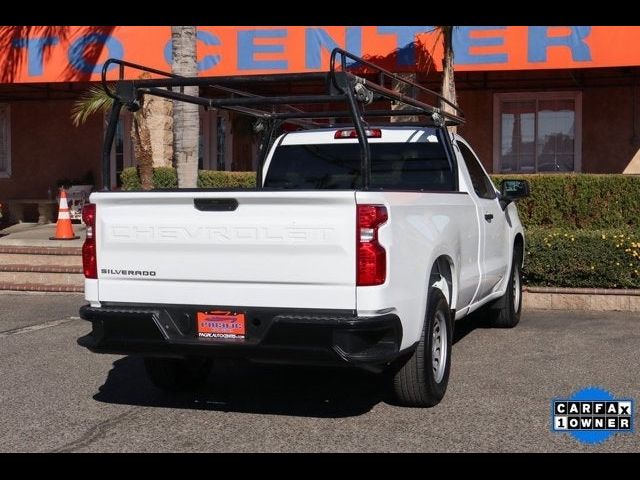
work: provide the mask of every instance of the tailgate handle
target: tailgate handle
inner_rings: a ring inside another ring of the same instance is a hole
[[[236,199],[218,198],[219,199],[211,198],[194,198],[194,205],[197,210],[204,211],[235,211],[238,206],[238,202]]]

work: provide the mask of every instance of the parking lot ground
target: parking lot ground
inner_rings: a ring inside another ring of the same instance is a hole
[[[344,369],[291,368],[218,362],[205,389],[199,392],[171,395],[155,389],[147,380],[140,358],[93,354],[76,345],[76,339],[90,331],[90,324],[78,318],[78,307],[84,303],[81,295],[22,294],[0,293],[0,408],[3,416],[0,432],[0,451],[109,451],[246,452],[339,451],[363,452],[552,451],[640,451],[639,433],[618,434],[599,445],[583,445],[569,435],[550,432],[550,401],[591,385],[603,387],[617,396],[640,400],[640,314],[615,312],[525,311],[515,330],[484,329],[476,317],[457,324],[450,384],[444,401],[433,409],[404,408],[392,405],[383,378]]]

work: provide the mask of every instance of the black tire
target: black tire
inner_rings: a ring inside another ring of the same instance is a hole
[[[514,250],[514,253],[507,290],[504,295],[493,304],[488,312],[489,321],[491,326],[497,328],[513,328],[519,323],[522,306],[522,285],[521,262],[521,254],[518,250]]]
[[[427,309],[420,340],[412,355],[394,376],[393,383],[396,399],[400,405],[415,407],[431,407],[436,405],[441,401],[445,394],[449,378],[453,329],[451,314],[447,300],[439,289],[432,289],[429,293]],[[444,371],[434,368],[432,347],[434,339],[434,328],[437,326],[445,329],[446,339],[442,344],[447,347],[444,353]],[[440,378],[436,378],[438,370]]]
[[[160,389],[171,392],[194,390],[200,387],[206,382],[212,367],[212,360],[205,358],[170,358],[148,357],[144,359],[145,368],[148,377],[155,386]]]

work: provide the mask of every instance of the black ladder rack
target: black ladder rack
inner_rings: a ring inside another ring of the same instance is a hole
[[[439,136],[449,151],[452,171],[455,167],[455,160],[451,150],[450,137],[446,132],[446,126],[464,124],[464,115],[460,108],[436,92],[339,48],[331,51],[329,72],[215,77],[185,77],[118,59],[109,59],[103,65],[101,81],[105,92],[114,100],[105,137],[103,149],[103,189],[110,190],[110,156],[120,112],[123,106],[132,111],[139,110],[141,95],[152,95],[199,105],[209,108],[223,109],[254,117],[263,123],[264,133],[262,148],[262,157],[258,162],[256,185],[261,188],[263,163],[270,146],[275,128],[285,122],[296,124],[304,128],[328,126],[314,121],[324,119],[350,118],[357,133],[361,151],[361,165],[364,190],[368,189],[370,182],[370,152],[366,132],[368,117],[425,116],[424,126],[437,127]],[[235,87],[261,86],[275,82],[303,84],[322,82],[326,85],[326,94],[266,96],[242,90]],[[202,86],[227,95],[223,97],[205,97],[183,94],[185,86]],[[125,68],[158,75],[163,78],[125,80]],[[382,101],[390,101],[405,105],[402,109],[373,108],[367,110],[365,106]],[[118,78],[115,82],[115,88],[110,87],[107,80],[107,73],[111,65],[118,65]],[[407,95],[384,85],[392,82],[400,82],[410,87],[412,95]],[[339,108],[330,108],[322,111],[312,110],[306,111],[295,105],[343,105]],[[447,108],[440,108],[418,99],[419,95],[429,97]],[[353,73],[366,67],[367,73],[360,75]],[[377,77],[377,82],[368,79],[364,75]],[[347,67],[347,59],[355,62]]]

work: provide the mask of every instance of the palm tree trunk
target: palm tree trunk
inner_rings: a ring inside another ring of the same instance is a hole
[[[153,160],[153,167],[171,167],[173,156],[173,104],[171,100],[159,97],[149,95],[144,97],[145,101],[144,108],[145,117],[149,132],[151,145],[151,149]]]
[[[179,188],[197,188],[199,133],[199,110],[197,105],[187,103],[179,101],[174,101],[173,112],[173,135],[175,162],[177,170]],[[197,76],[196,44],[196,26],[171,26],[173,55],[172,72],[179,75],[191,77]],[[184,93],[188,95],[198,95],[198,86],[194,87],[184,87]]]
[[[153,179],[153,159],[151,145],[150,132],[146,117],[143,113],[143,109],[133,114],[131,135],[132,137],[135,157],[138,163],[141,186],[143,190],[150,190],[154,188]]]
[[[454,75],[454,61],[453,38],[454,26],[442,26],[440,27],[443,37],[443,50],[444,48],[443,62],[442,94],[445,98],[455,104],[457,104],[457,99]],[[441,107],[445,112],[456,113],[450,106],[443,102],[441,102]],[[455,133],[457,130],[457,126],[453,126],[449,129]]]

